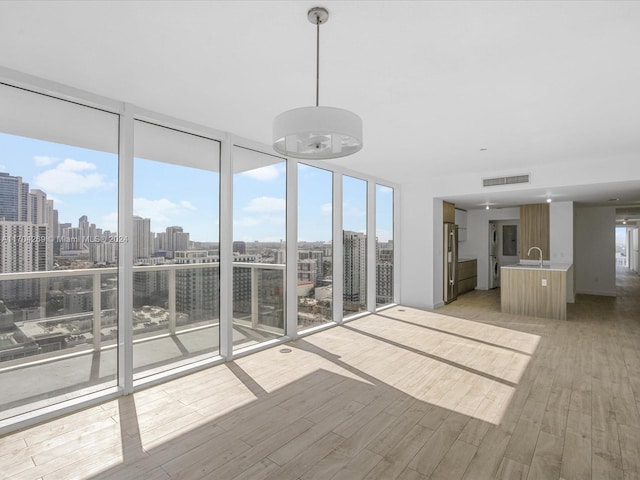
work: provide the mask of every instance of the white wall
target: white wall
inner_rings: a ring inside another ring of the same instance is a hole
[[[551,262],[566,263],[570,264],[574,261],[574,207],[573,202],[554,202],[550,204],[550,258]]]
[[[616,296],[615,237],[615,230],[616,220],[615,207],[576,207],[574,211],[574,264],[576,293]]]
[[[400,270],[401,282],[400,303],[408,306],[431,309],[442,304],[442,261],[434,261],[442,258],[442,201],[434,200],[428,186],[421,182],[402,185],[402,198],[400,247],[401,251]],[[439,278],[438,282],[434,283],[434,278]]]
[[[554,202],[550,204],[550,261],[554,262],[570,264],[574,263],[574,207],[573,202]],[[575,298],[575,268],[569,272],[574,277],[568,280],[567,301],[574,304]]]

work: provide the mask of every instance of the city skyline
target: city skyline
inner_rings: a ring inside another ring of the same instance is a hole
[[[0,133],[1,156],[0,171],[22,178],[31,190],[38,189],[43,191],[59,213],[59,223],[74,223],[85,214],[97,228],[117,233],[117,154],[93,150],[8,134]],[[136,158],[134,162],[134,215],[151,219],[151,232],[163,232],[168,226],[179,225],[191,233],[191,240],[199,242],[217,242],[219,237],[219,218],[218,172]],[[269,242],[285,240],[286,202],[285,198],[286,168],[283,162],[234,175],[234,240]],[[299,242],[330,241],[332,214],[331,194],[312,178],[326,171],[299,163],[299,180],[312,179],[304,184],[312,198],[323,200],[310,206],[300,203],[299,208]],[[343,209],[344,229],[363,232],[366,228],[366,196],[358,198],[358,193],[345,188]],[[382,242],[392,239],[392,225],[383,221],[392,218],[391,211],[378,216],[377,235]],[[377,184],[376,189],[379,196],[391,195],[392,189]]]

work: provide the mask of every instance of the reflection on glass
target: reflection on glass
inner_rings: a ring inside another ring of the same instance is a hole
[[[233,153],[234,176],[233,181],[234,210],[233,231],[233,341],[234,350],[283,336],[285,332],[286,237],[286,164],[283,159],[244,148],[235,146]]]
[[[376,306],[381,306],[393,303],[393,265],[394,248],[393,237],[393,189],[382,185],[376,185]]]
[[[170,369],[183,364],[219,354],[219,193],[219,142],[155,125],[136,121],[135,129],[133,248],[134,252],[133,291],[134,378],[139,378]]]
[[[118,117],[114,115],[0,84],[0,103],[4,106],[0,121],[0,384],[3,388],[0,398],[0,420],[116,385],[118,319],[117,314],[117,259],[119,238],[115,230],[117,223],[117,149]],[[28,112],[41,111],[41,116],[28,118]]]
[[[344,317],[366,310],[367,298],[367,240],[366,236],[367,224],[367,182],[362,180],[347,176],[343,176],[343,255],[344,267],[343,290],[343,313]]]
[[[332,320],[333,296],[332,265],[332,202],[333,176],[332,172],[299,163],[298,170],[298,259],[297,266],[298,326],[301,330],[333,321]]]

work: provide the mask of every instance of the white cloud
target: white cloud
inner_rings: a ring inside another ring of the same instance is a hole
[[[247,171],[242,173],[242,174],[251,178],[255,180],[262,181],[270,181],[275,179],[279,176],[279,172],[278,168],[274,165],[269,165],[267,166]]]
[[[267,213],[284,212],[286,208],[286,204],[285,199],[272,197],[258,197],[251,200],[248,205],[243,208],[243,210],[248,212]]]
[[[389,187],[381,185],[377,185],[377,192],[380,193],[386,193],[384,194],[392,193],[393,191],[393,189]]]
[[[320,208],[321,212],[321,215],[325,216],[329,216],[332,215],[333,211],[332,207],[332,203],[324,203],[326,204],[322,204]]]
[[[102,216],[100,226],[104,230],[108,230],[112,232],[117,232],[118,228],[118,212],[112,212]]]
[[[7,167],[5,165],[1,164],[0,165],[0,170],[6,171]]]
[[[34,159],[36,166],[46,166],[54,164],[59,162],[59,159],[57,158],[46,156],[34,156]]]
[[[114,184],[107,182],[102,174],[95,172],[97,168],[94,164],[87,162],[67,158],[52,169],[47,170],[37,175],[34,179],[34,184],[48,193],[59,194],[69,194],[82,193],[99,189],[112,188]]]
[[[262,223],[261,219],[260,219],[253,217],[244,217],[242,218],[233,220],[233,226],[236,227],[254,227],[261,224]]]
[[[150,218],[152,221],[162,223],[169,222],[174,217],[185,211],[183,207],[164,198],[156,200],[152,200],[144,198],[134,198],[133,210],[135,215],[145,218]]]
[[[188,209],[192,211],[196,211],[197,209],[196,207],[192,205],[189,201],[185,200],[180,201],[180,203],[181,206]]]
[[[356,207],[345,204],[344,212],[343,215],[344,217],[359,218],[366,217],[366,210],[360,209]]]
[[[390,230],[382,229],[378,229],[376,233],[376,237],[378,238],[379,242],[386,242],[392,239],[393,239],[393,232]]]

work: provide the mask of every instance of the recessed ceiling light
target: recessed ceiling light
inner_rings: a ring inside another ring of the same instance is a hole
[[[480,148],[480,151],[486,151],[489,149],[487,148]]]
[[[551,197],[548,197],[546,200],[547,203],[551,203],[552,201]]]
[[[485,208],[487,210],[491,209],[490,208],[489,204],[487,204]]]
[[[610,202],[614,202],[619,201],[619,198],[611,198],[606,201]]]

